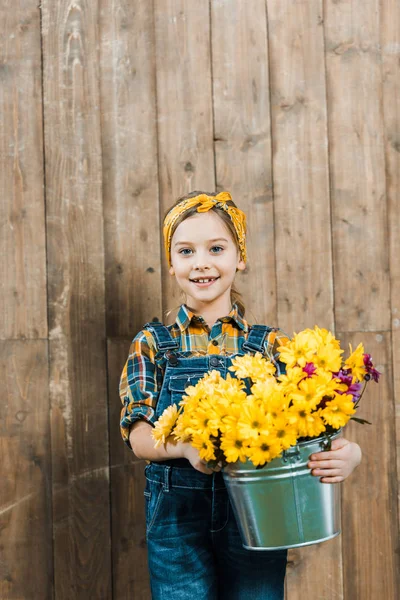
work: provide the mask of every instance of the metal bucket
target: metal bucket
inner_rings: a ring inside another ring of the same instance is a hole
[[[243,463],[232,463],[223,469],[223,475],[245,548],[253,550],[266,550],[290,548],[315,544],[331,539],[340,533],[341,514],[340,509],[340,484],[322,484],[318,477],[312,476],[307,464],[311,454],[325,450],[326,438],[322,437],[306,442],[302,442],[284,452],[283,456],[273,460],[258,470],[250,461]],[[340,432],[332,438],[340,436]]]

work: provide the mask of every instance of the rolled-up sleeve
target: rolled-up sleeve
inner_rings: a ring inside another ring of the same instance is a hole
[[[148,330],[143,330],[133,340],[129,351],[129,355],[122,372],[120,380],[119,393],[123,407],[121,413],[120,428],[122,437],[125,443],[131,448],[129,437],[130,428],[137,420],[143,420],[154,426],[155,413],[159,392],[158,387],[157,366],[155,362],[156,348],[152,334]]]

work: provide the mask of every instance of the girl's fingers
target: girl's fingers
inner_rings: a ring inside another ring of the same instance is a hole
[[[338,457],[338,449],[334,450],[328,451],[326,451],[314,454],[310,457],[310,461],[330,460],[339,458]]]
[[[342,476],[342,471],[339,469],[314,469],[312,470],[312,474],[313,476],[322,477],[331,477]]]
[[[324,477],[319,480],[323,483],[339,483],[343,481],[345,477],[341,476],[335,476],[333,477]]]
[[[308,463],[308,467],[311,468],[339,468],[343,466],[343,461],[337,460],[322,460],[320,461],[311,461]]]

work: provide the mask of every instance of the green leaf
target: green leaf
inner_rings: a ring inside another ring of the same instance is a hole
[[[371,425],[372,423],[364,419],[359,418],[355,417],[351,417],[350,420],[353,420],[361,424],[369,424]]]

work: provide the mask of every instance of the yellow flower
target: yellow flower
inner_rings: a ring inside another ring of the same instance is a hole
[[[329,371],[334,372],[339,372],[342,362],[341,356],[344,350],[339,349],[333,344],[324,344],[319,347],[316,353],[313,357],[313,361],[316,366]]]
[[[247,458],[256,466],[261,466],[279,456],[282,452],[282,447],[276,439],[271,436],[265,435],[260,435],[251,445],[247,450]]]
[[[276,440],[276,442],[281,444],[282,449],[285,450],[292,446],[296,444],[298,435],[297,428],[296,424],[291,423],[285,414],[276,418],[273,423],[273,428],[271,432],[271,437]]]
[[[313,413],[307,400],[299,400],[288,409],[288,417],[291,422],[296,425],[299,437],[318,437],[321,433],[325,431],[326,427],[318,411]]]
[[[167,438],[171,433],[174,427],[178,417],[178,407],[174,404],[166,408],[155,424],[154,428],[152,430],[152,436],[155,441],[155,448],[159,447],[161,444],[165,444]]]
[[[306,374],[301,367],[292,367],[287,369],[286,374],[278,376],[278,380],[282,390],[286,393],[288,393],[294,389],[296,389],[299,382],[306,377]]]
[[[192,434],[188,432],[186,428],[186,415],[182,414],[180,414],[176,422],[176,424],[173,432],[174,438],[178,441],[186,442],[190,440]]]
[[[290,367],[297,365],[304,367],[307,362],[312,362],[312,360],[316,346],[315,339],[307,331],[296,334],[290,342],[278,347],[278,350],[280,354],[279,359]]]
[[[237,424],[237,428],[240,436],[244,439],[257,439],[259,434],[268,435],[270,427],[268,424],[265,413],[264,407],[256,404],[250,401],[243,406],[241,415]]]
[[[269,361],[262,357],[261,353],[257,352],[254,356],[244,355],[232,360],[232,365],[228,370],[234,371],[239,379],[249,378],[255,381],[261,379],[266,379],[274,376],[276,369],[274,365]]]
[[[356,411],[354,407],[353,396],[344,394],[342,395],[337,394],[332,400],[328,401],[325,407],[320,410],[320,414],[326,423],[337,429],[344,426],[349,421],[351,417]]]
[[[309,404],[310,408],[315,409],[324,395],[325,395],[325,386],[319,385],[318,378],[311,377],[305,379],[301,381],[298,385],[297,391],[290,392],[290,397],[294,402],[301,401],[305,401]]]
[[[323,328],[319,328],[318,326],[315,326],[313,331],[316,341],[317,339],[318,345],[331,344],[337,349],[340,349],[340,341],[335,338],[331,332]]]
[[[222,434],[221,439],[221,448],[224,452],[225,456],[227,462],[235,462],[239,460],[242,462],[246,462],[246,456],[247,446],[245,442],[238,433],[237,430],[232,429],[228,432]]]
[[[205,461],[215,460],[216,456],[215,455],[215,448],[213,444],[207,435],[193,434],[191,442],[191,445],[199,450],[199,454],[201,459]]]
[[[353,352],[351,343],[349,345],[351,354],[345,362],[345,369],[351,369],[353,379],[353,383],[356,381],[363,381],[366,371],[364,363],[364,356],[365,351],[362,343],[361,342]]]
[[[267,397],[264,398],[263,401],[268,420],[272,422],[286,411],[289,405],[289,400],[287,396],[283,393],[279,386],[277,386],[271,390]]]
[[[195,431],[200,434],[204,434],[211,435],[215,437],[218,437],[219,418],[217,413],[210,407],[206,407],[202,404],[195,412],[192,417],[191,422],[191,428]]]

